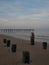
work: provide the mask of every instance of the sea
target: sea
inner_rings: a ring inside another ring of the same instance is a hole
[[[20,38],[26,40],[30,40],[31,34],[31,32],[34,32],[35,38],[35,43],[36,41],[39,42],[48,42],[49,44],[49,31],[47,30],[48,31],[44,30],[34,30],[30,31],[29,29],[29,31],[27,30],[23,31],[25,30],[18,30],[20,31],[17,30],[15,31],[0,31],[0,34],[5,34],[3,35],[11,36],[16,38]]]

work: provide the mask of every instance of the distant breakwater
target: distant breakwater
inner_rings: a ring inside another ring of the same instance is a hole
[[[0,32],[15,32],[20,31],[18,32],[23,31],[26,32],[24,31],[29,32],[34,31],[34,29],[0,29]]]

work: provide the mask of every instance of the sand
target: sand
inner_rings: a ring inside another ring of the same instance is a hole
[[[22,52],[25,51],[29,51],[30,53],[30,64],[28,65],[49,65],[49,43],[47,49],[45,51],[42,46],[42,42],[35,42],[35,45],[33,45],[35,46],[31,45],[30,41],[26,40],[24,40],[16,38],[10,36],[2,35],[0,33],[0,65],[27,65],[29,64],[24,64],[22,61],[23,55],[22,57]],[[10,48],[5,47],[4,43],[3,42],[4,37],[5,38],[11,40],[11,45],[13,44],[16,44],[17,45],[17,49],[16,53],[11,52],[11,46],[10,47]]]

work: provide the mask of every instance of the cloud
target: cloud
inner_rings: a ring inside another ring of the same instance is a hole
[[[42,17],[48,17],[49,15],[49,13],[41,14],[42,13],[38,14],[34,14],[28,15],[23,15],[16,18],[20,19],[38,19]]]

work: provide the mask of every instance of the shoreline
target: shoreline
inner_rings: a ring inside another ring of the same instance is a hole
[[[16,33],[0,33],[1,35],[4,35],[9,37],[18,38],[18,39],[27,40],[30,41],[30,37],[31,35],[29,34],[29,35],[24,35],[20,33],[18,34],[18,33],[16,34]],[[49,43],[49,38],[48,37],[43,37],[44,36],[40,37],[40,35],[39,36],[35,35],[35,42],[46,42]],[[20,35],[19,34],[20,34]]]

